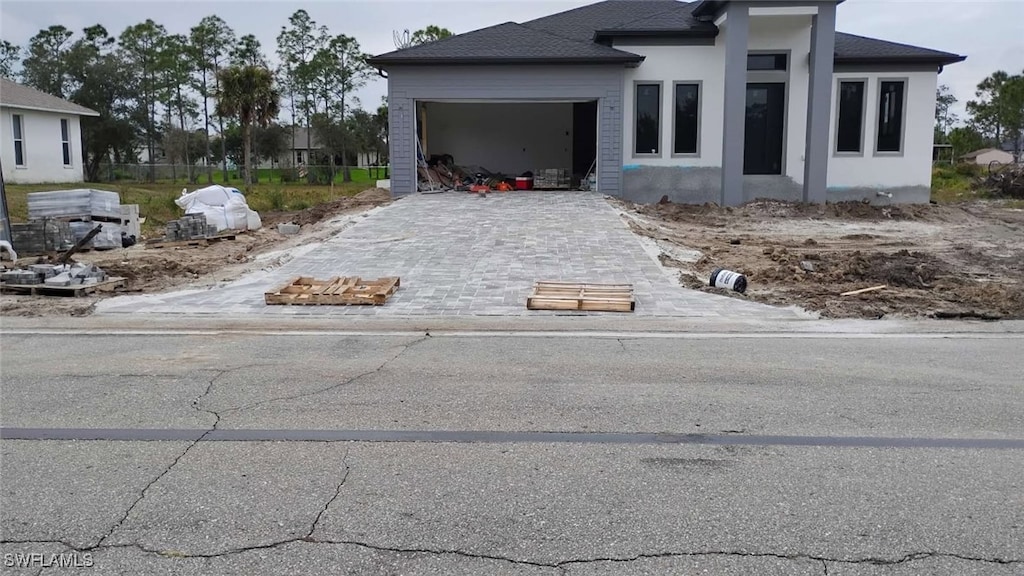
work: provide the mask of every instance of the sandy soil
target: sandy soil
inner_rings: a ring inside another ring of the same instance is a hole
[[[127,293],[153,293],[184,287],[199,287],[235,279],[248,272],[280,266],[292,256],[292,250],[325,240],[351,226],[360,213],[391,201],[389,191],[372,188],[356,195],[295,212],[264,213],[260,215],[264,225],[261,229],[237,234],[235,240],[224,240],[207,245],[154,249],[137,245],[125,250],[91,251],[75,255],[74,260],[96,264],[111,276],[126,277],[126,288],[113,293],[76,297],[19,296],[0,295],[0,313],[6,316],[66,315],[75,316],[89,315],[100,299]],[[300,223],[300,234],[287,236],[277,232],[277,223]],[[50,259],[46,257],[19,258],[19,267]]]
[[[862,203],[840,203],[821,207],[769,201],[753,202],[737,208],[667,204],[639,205],[613,200],[635,232],[657,246],[663,265],[679,269],[679,282],[686,287],[777,305],[796,305],[829,318],[924,317],[1001,319],[1024,318],[1024,211],[995,201],[955,205],[926,205],[875,207]],[[749,289],[743,294],[707,286],[711,274],[717,267],[740,272],[748,277]],[[886,284],[886,289],[853,296],[839,296],[844,292]]]

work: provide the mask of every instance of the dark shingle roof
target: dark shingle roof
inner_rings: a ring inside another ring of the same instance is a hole
[[[581,42],[511,22],[388,53],[369,59],[370,65],[407,64],[483,64],[498,63],[502,64],[536,62],[555,63],[615,63],[640,62],[644,57],[588,41]]]
[[[718,33],[718,28],[711,23],[700,21],[693,15],[692,11],[696,4],[681,2],[670,2],[674,6],[669,10],[647,15],[613,27],[601,29],[597,29],[596,37],[611,37],[661,35],[677,35],[715,37]]]
[[[408,64],[567,63],[636,63],[644,60],[641,56],[599,44],[594,40],[634,36],[717,36],[718,30],[716,26],[695,16],[695,10],[713,11],[721,2],[707,0],[691,3],[674,0],[607,0],[518,24],[511,22],[463,34],[427,44],[384,54],[368,60],[371,65]],[[835,58],[836,64],[924,64],[945,65],[961,61],[966,58],[951,53],[837,32]]]
[[[673,0],[607,0],[525,22],[525,26],[583,42],[593,42],[596,31],[616,28],[638,20],[685,10],[689,14],[688,3]]]
[[[965,56],[914,46],[876,39],[845,33],[836,33],[835,58],[836,63],[917,63],[946,65],[966,60]]]
[[[98,112],[27,86],[22,85],[6,78],[0,78],[0,105],[13,108],[62,113],[86,116],[99,116]]]

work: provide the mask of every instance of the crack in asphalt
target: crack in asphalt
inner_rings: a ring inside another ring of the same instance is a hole
[[[616,340],[620,345],[621,346],[623,351],[627,353],[628,353],[628,350],[625,345],[622,338],[616,338]]]
[[[139,495],[126,510],[122,516],[110,529],[107,534],[103,535],[91,549],[101,548],[104,544],[124,523],[128,518],[133,510],[144,500],[148,491],[161,479],[170,472],[187,453],[218,427],[221,417],[217,412],[200,407],[201,400],[210,393],[217,379],[231,372],[248,366],[219,370],[209,381],[205,390],[191,402],[191,406],[198,411],[210,414],[215,418],[212,426],[200,436],[193,441],[159,474],[148,483],[141,491]]]
[[[923,552],[910,553],[896,559],[876,557],[869,557],[856,559],[834,558],[805,554],[783,554],[763,552],[712,551],[644,553],[631,556],[572,559],[550,562],[535,561],[490,554],[427,548],[407,548],[387,546],[352,540],[334,540],[313,538],[312,534],[323,513],[339,495],[351,468],[346,463],[345,473],[335,493],[315,519],[310,535],[268,543],[240,547],[212,553],[191,554],[150,548],[138,543],[102,545],[79,547],[61,540],[1,540],[0,544],[60,544],[71,550],[86,552],[94,551],[133,548],[146,553],[168,558],[217,558],[231,556],[251,551],[271,549],[294,543],[322,545],[345,545],[398,554],[424,554],[506,562],[511,564],[565,570],[572,566],[596,563],[629,563],[646,559],[653,559],[716,556],[747,558],[773,558],[792,561],[808,560],[822,562],[826,574],[828,574],[828,563],[892,566],[932,558],[943,558],[1002,565],[1024,564],[1024,560],[973,557],[955,553]]]
[[[341,462],[343,473],[340,481],[336,488],[334,495],[326,502],[324,506],[319,512],[315,518],[304,540],[312,540],[313,536],[322,517],[340,495],[351,470],[347,461],[349,453],[347,448]]]
[[[362,378],[378,373],[382,370],[389,364],[396,360],[410,348],[418,344],[431,338],[428,332],[426,335],[408,344],[402,345],[397,354],[387,359],[377,367],[373,369],[356,375],[341,382],[316,390],[303,392],[292,395],[270,398],[235,407],[227,408],[221,411],[222,413],[243,411],[267,404],[280,401],[302,398],[317,395],[344,386],[351,384]]]

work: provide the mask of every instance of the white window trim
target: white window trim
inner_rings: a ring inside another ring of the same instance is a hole
[[[672,158],[701,158],[702,131],[703,125],[702,121],[703,103],[703,80],[681,80],[673,82],[672,107],[672,135],[670,153]],[[697,127],[696,152],[675,153],[675,147],[677,123],[676,91],[679,85],[696,85],[697,89]]]
[[[634,80],[632,97],[633,99],[633,105],[632,116],[633,120],[631,150],[633,158],[659,158],[663,157],[664,147],[663,137],[664,133],[663,128],[665,95],[664,94],[664,81],[648,80]],[[659,97],[657,109],[659,113],[658,124],[658,133],[656,141],[658,144],[658,151],[655,153],[638,153],[636,149],[639,124],[637,112],[637,89],[639,85],[658,85]]]
[[[14,153],[14,143],[21,141],[22,157],[22,163],[18,164],[16,159],[17,157],[15,152],[15,169],[27,169],[27,149],[25,141],[25,132],[26,132],[24,115],[12,113],[11,116],[12,138],[12,153]],[[16,138],[14,132],[15,118],[17,118],[21,134],[21,138]]]
[[[63,161],[63,147],[66,142],[68,149],[68,157],[69,163],[64,163],[63,165],[65,169],[74,169],[74,152],[71,137],[71,123],[70,118],[61,118],[59,123],[62,124],[66,122],[67,124],[67,140],[64,140],[62,133],[61,145],[62,163]]]
[[[880,77],[877,81],[876,100],[877,104],[876,109],[874,132],[873,155],[876,157],[901,157],[905,155],[906,137],[906,132],[909,113],[908,106],[910,86],[910,79],[907,77]],[[878,120],[880,119],[883,112],[881,108],[882,84],[886,82],[901,82],[903,85],[903,100],[901,126],[900,141],[899,151],[880,151],[878,146],[879,142]]]
[[[868,121],[869,79],[865,77],[863,78],[838,78],[836,83],[835,128],[835,139],[832,152],[834,157],[861,157],[865,156],[866,147],[865,138]],[[859,145],[860,150],[856,152],[839,150],[839,129],[841,106],[840,108],[842,94],[841,89],[843,83],[860,83],[863,87],[861,113],[861,125]]]

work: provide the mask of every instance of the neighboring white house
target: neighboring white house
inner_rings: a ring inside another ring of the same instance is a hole
[[[1010,164],[1014,163],[1014,157],[1011,153],[1001,150],[993,148],[984,148],[961,156],[960,159],[983,166],[988,166],[993,163],[1002,164]]]
[[[460,165],[482,167],[511,176],[533,169],[565,169],[577,179],[593,172],[599,191],[642,203],[666,197],[677,202],[739,204],[759,197],[817,202],[866,199],[899,202],[929,201],[936,87],[942,67],[964,60],[962,55],[836,32],[837,0],[704,0],[691,3],[673,0],[606,0],[522,23],[509,22],[370,58],[370,64],[387,73],[392,191],[396,196],[416,192],[418,158],[450,153]]]
[[[10,183],[36,183],[81,182],[84,177],[80,117],[85,116],[100,116],[97,112],[4,78],[0,78],[0,160],[4,181]]]

